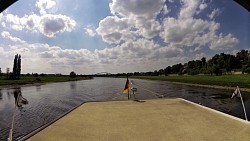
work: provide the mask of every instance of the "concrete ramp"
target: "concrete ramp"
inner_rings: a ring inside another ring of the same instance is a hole
[[[250,123],[245,121],[193,103],[182,99],[162,99],[158,100],[148,100],[136,102],[132,101],[95,102],[87,103],[82,105],[47,127],[29,138],[30,135],[24,138],[24,139],[28,138],[29,141],[91,141],[95,140],[100,141],[250,141]]]

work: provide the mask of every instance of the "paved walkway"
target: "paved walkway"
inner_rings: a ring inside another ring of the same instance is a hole
[[[250,141],[250,123],[233,117],[192,103],[181,99],[162,99],[160,100],[149,100],[138,102],[130,101],[100,102],[86,103],[76,109],[35,135],[28,139],[30,141],[87,141],[93,140],[102,141]]]

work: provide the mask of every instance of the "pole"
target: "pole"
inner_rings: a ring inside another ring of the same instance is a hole
[[[129,93],[129,89],[128,92],[128,101],[130,98]]]
[[[133,90],[134,101],[135,99],[136,101],[135,94],[135,90]]]
[[[246,121],[248,121],[248,120],[245,108],[242,96],[238,86],[237,87],[237,88],[239,92],[242,104],[243,108],[243,109],[245,116]]]
[[[130,88],[130,83],[128,79],[128,75],[127,74],[127,78],[128,88],[128,101],[130,98],[129,92]]]

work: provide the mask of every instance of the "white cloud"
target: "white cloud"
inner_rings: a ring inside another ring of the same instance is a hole
[[[61,47],[55,46],[49,46],[48,44],[36,43],[30,44],[26,42],[25,41],[22,45],[18,42],[12,42],[15,44],[3,47],[0,46],[0,60],[7,60],[5,61],[0,63],[1,67],[6,68],[4,67],[9,67],[11,68],[13,58],[16,53],[21,54],[22,58],[22,73],[29,73],[33,72],[44,73],[62,73],[67,74],[75,68],[75,67],[79,69],[76,70],[83,70],[87,68],[90,63],[93,64],[97,64],[97,60],[95,58],[94,54],[89,51],[90,50],[84,49],[75,50],[73,49],[62,49]],[[4,31],[3,36],[8,37],[12,36],[5,32]],[[96,68],[92,68],[92,70],[85,73],[90,73]],[[41,69],[41,61],[43,66]],[[17,37],[11,37],[15,39]]]
[[[204,10],[207,6],[207,4],[205,3],[201,3],[203,4],[200,4],[199,8],[200,10]]]
[[[160,23],[156,20],[156,16],[165,8],[165,12],[167,10],[164,6],[164,4],[165,0],[153,0],[155,1],[149,0],[136,0],[138,1],[130,0],[125,1],[123,0],[113,0],[110,4],[110,9],[112,14],[127,19],[129,26],[133,27],[138,30],[138,33],[143,36],[147,38],[152,38],[156,36],[159,32],[161,28]]]
[[[4,28],[11,29],[18,31],[24,31],[39,32],[44,35],[48,37],[54,37],[56,34],[66,32],[70,32],[74,30],[76,26],[76,21],[69,17],[65,15],[57,14],[51,14],[56,12],[56,2],[53,0],[38,0],[36,3],[36,7],[40,10],[40,15],[35,14],[33,13],[29,15],[20,16],[11,14],[1,14],[0,16],[0,20],[1,24]]]
[[[88,26],[84,28],[85,32],[85,34],[90,35],[88,36],[94,37],[96,34],[95,27],[91,25],[88,25]]]
[[[60,32],[66,32],[64,31],[70,32],[75,29],[76,23],[76,22],[70,18],[64,15],[55,15],[45,14],[47,15],[43,15],[40,20],[39,31],[43,34],[48,37],[54,37],[54,35]]]
[[[51,9],[55,8],[56,2],[52,0],[40,0],[36,2],[36,7],[38,8],[41,15],[47,14],[47,10],[51,10]]]
[[[6,39],[8,39],[13,42],[21,43],[25,43],[26,42],[20,39],[21,38],[13,37],[9,32],[3,31],[1,34],[2,37]]]
[[[94,54],[96,55],[99,61],[100,59],[100,63],[110,64],[117,65],[121,64],[134,65],[142,63],[151,62],[153,58],[153,60],[163,60],[167,58],[179,57],[183,54],[183,50],[181,49],[176,48],[172,47],[162,47],[158,44],[151,40],[143,39],[137,39],[139,40],[128,42],[126,42],[113,48],[106,48],[102,50],[95,50]]]
[[[179,19],[185,19],[192,18],[196,11],[198,6],[199,6],[200,2],[200,0],[182,0],[182,5],[181,10],[179,14]]]
[[[239,40],[237,38],[233,37],[233,35],[229,33],[228,35],[224,36],[221,34],[218,36],[214,36],[214,38],[211,42],[210,49],[215,50],[225,50],[229,48],[230,49],[236,46],[239,42]]]
[[[143,17],[151,19],[155,17],[161,10],[163,7],[165,0],[154,0],[156,1],[148,0],[135,0],[137,1],[131,0],[126,0],[128,1],[120,0],[113,0],[113,1],[110,5],[110,7],[111,13],[115,15],[119,15],[124,17],[129,18],[131,17],[132,19],[138,17]]]
[[[134,33],[130,31],[130,29],[129,24],[128,24],[126,19],[122,18],[119,18],[115,16],[109,16],[100,21],[99,26],[96,30],[98,34],[102,36],[102,39],[106,42],[110,44],[118,44],[122,42],[123,41],[132,40],[136,37],[134,37]]]
[[[221,11],[217,8],[218,9],[215,9],[207,16],[211,19],[213,19],[221,13]]]
[[[177,18],[169,17],[165,18],[163,22],[163,25],[164,29],[161,33],[160,35],[165,42],[168,43],[173,46],[180,47],[192,47],[191,51],[197,51],[201,50],[200,46],[209,46],[210,49],[214,50],[218,50],[222,49],[222,46],[226,46],[228,47],[223,47],[223,49],[229,49],[235,46],[239,41],[234,37],[230,34],[224,36],[221,34],[218,36],[217,34],[219,27],[220,24],[215,22],[215,21],[204,20],[202,19],[194,18],[194,14],[198,9],[200,1],[194,0],[190,0],[186,1],[184,0],[178,17]],[[202,9],[201,7],[200,10]]]
[[[163,14],[165,14],[165,15],[169,13],[170,11],[171,10],[167,8],[167,5],[164,5],[163,10]]]
[[[41,16],[36,15],[34,14],[30,15],[26,15],[23,17],[19,17],[16,15],[8,14],[2,18],[3,22],[6,24],[7,28],[10,28],[19,31],[26,29],[34,32],[39,32],[48,37],[54,37],[57,33],[70,32],[75,29],[76,23],[74,20],[67,16],[58,14],[60,15],[45,14]]]

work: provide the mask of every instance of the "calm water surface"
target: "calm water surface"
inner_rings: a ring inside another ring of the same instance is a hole
[[[14,91],[21,90],[23,96],[29,101],[29,105],[25,105],[21,108],[16,109],[16,114],[14,128],[14,138],[20,137],[57,118],[71,109],[85,102],[94,101],[102,101],[123,100],[127,100],[127,95],[121,93],[121,91],[124,87],[126,79],[120,78],[96,78],[92,80],[76,81],[33,86],[29,87],[21,87],[17,89],[4,89],[0,90],[0,140],[7,140],[11,124],[12,116],[15,108]],[[132,80],[138,89],[136,96],[140,99],[175,98],[180,97],[206,106],[240,118],[244,119],[244,115],[240,99],[230,99],[233,91],[212,89],[181,85],[173,84],[168,82],[144,80]],[[250,118],[250,93],[242,92],[242,94],[248,115]]]

